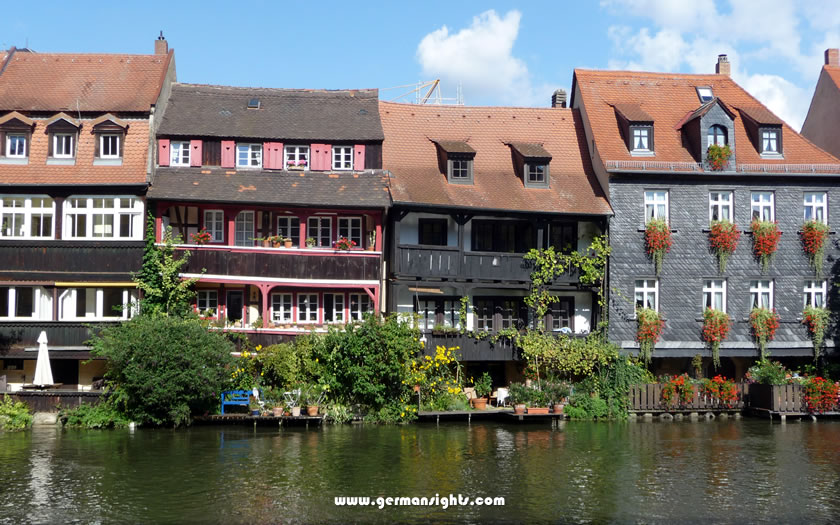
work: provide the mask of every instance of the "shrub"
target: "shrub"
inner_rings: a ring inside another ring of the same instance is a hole
[[[122,428],[128,426],[130,421],[118,408],[114,403],[109,400],[105,400],[94,404],[82,404],[75,408],[62,411],[60,418],[65,426],[91,429],[103,429]]]
[[[725,272],[728,259],[735,250],[739,241],[741,233],[735,224],[725,220],[712,222],[709,237],[710,245],[718,260],[719,271],[721,274]]]
[[[749,368],[746,377],[749,381],[770,385],[782,385],[790,382],[790,371],[777,361],[761,360],[755,365]]]
[[[585,419],[606,418],[609,412],[607,402],[596,395],[584,394],[573,396],[568,406],[564,408],[564,413],[572,419]]]
[[[669,252],[672,244],[670,228],[665,220],[661,219],[651,219],[646,223],[645,238],[645,243],[647,254],[654,260],[656,275],[660,274],[662,263],[664,259],[664,255]]]
[[[462,394],[462,380],[461,366],[454,353],[459,347],[449,347],[437,346],[434,357],[428,356],[417,357],[411,361],[409,377],[404,381],[407,387],[419,386],[422,403],[431,409],[440,411],[445,410],[452,404],[453,397],[467,398]]]
[[[234,346],[222,333],[208,330],[198,319],[185,319],[161,316],[142,315],[123,323],[105,328],[91,342],[93,355],[108,359],[106,376],[114,386],[113,397],[117,407],[131,420],[141,424],[166,425],[189,424],[192,415],[214,410],[218,405],[219,393],[227,386],[233,361],[231,356]]]
[[[0,430],[11,431],[23,430],[31,425],[34,418],[28,406],[24,403],[20,401],[15,401],[10,397],[4,394],[1,402],[0,400]]]

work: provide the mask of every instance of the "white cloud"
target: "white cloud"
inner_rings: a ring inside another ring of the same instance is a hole
[[[527,66],[523,60],[513,56],[513,47],[519,32],[521,13],[515,10],[510,11],[501,17],[492,9],[473,18],[471,26],[455,32],[444,26],[426,35],[418,45],[417,54],[424,76],[439,78],[446,84],[456,85],[459,81],[467,98],[492,98],[514,104],[528,104],[533,102],[534,92]]]

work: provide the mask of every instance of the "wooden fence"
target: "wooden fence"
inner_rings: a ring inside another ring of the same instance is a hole
[[[798,384],[778,385],[751,384],[750,387],[750,408],[785,414],[803,414],[808,412],[805,400],[804,386]]]
[[[701,393],[699,388],[695,387],[695,393],[692,401],[685,404],[679,404],[674,401],[671,405],[666,405],[662,397],[663,384],[657,383],[655,384],[635,385],[630,388],[629,397],[629,409],[630,413],[643,412],[653,413],[658,412],[698,412],[721,411],[740,411],[747,406],[750,391],[748,383],[736,383],[737,395],[736,399],[728,406],[722,403],[718,399]]]
[[[75,408],[82,404],[97,403],[103,395],[103,391],[32,391],[20,390],[9,394],[14,400],[25,402],[35,412],[57,412],[60,408]]]

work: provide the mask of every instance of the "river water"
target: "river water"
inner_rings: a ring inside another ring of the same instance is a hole
[[[231,427],[196,427],[178,430],[86,431],[39,427],[25,432],[0,434],[0,523],[90,523],[385,522],[451,522],[526,521],[584,522],[825,523],[840,521],[840,421],[771,423],[765,420],[738,420],[686,422],[566,423],[554,430],[547,424],[507,425],[492,423],[417,424],[402,426],[342,425],[316,429]],[[334,497],[435,497],[454,495],[465,497],[504,497],[504,506],[455,505],[362,507],[336,506]]]

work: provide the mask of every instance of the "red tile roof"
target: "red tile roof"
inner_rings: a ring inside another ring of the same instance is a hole
[[[69,185],[84,184],[144,184],[147,180],[146,170],[149,141],[149,123],[146,119],[124,120],[129,126],[126,132],[123,148],[123,161],[121,166],[93,165],[93,161],[96,135],[91,133],[92,120],[86,118],[81,121],[82,127],[78,135],[78,142],[75,165],[47,165],[49,135],[44,132],[48,119],[35,119],[36,125],[32,133],[29,161],[27,165],[7,164],[0,164],[0,185],[13,184],[24,184],[28,185],[43,184]]]
[[[824,65],[823,67],[826,72],[833,82],[840,88],[840,67],[834,66]]]
[[[555,108],[474,107],[421,105],[380,102],[380,113],[385,136],[383,147],[383,167],[392,173],[391,190],[394,202],[495,210],[581,214],[611,214],[611,209],[591,167],[580,115],[576,110]],[[539,144],[551,154],[549,189],[525,188],[521,179],[515,174],[510,143]],[[449,184],[439,165],[436,141],[466,142],[474,151],[474,185]]]
[[[576,69],[574,75],[574,89],[572,101],[576,107],[580,102],[584,107],[600,157],[605,161],[643,161],[696,163],[697,161],[684,144],[679,125],[702,106],[695,87],[711,87],[715,96],[730,108],[782,122],[761,103],[727,76],[714,74],[702,75],[621,71],[609,71]],[[735,112],[735,150],[737,164],[769,165],[784,164],[840,164],[840,160],[820,149],[787,125],[783,123],[783,159],[763,159],[748,137],[740,114]],[[618,104],[634,104],[654,119],[655,156],[643,158],[632,156],[621,136],[613,107]]]
[[[157,100],[165,74],[172,58],[173,51],[166,55],[79,54],[39,53],[18,51],[13,53],[0,77],[0,110],[43,111],[148,112],[152,104]]]

